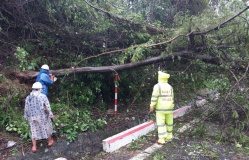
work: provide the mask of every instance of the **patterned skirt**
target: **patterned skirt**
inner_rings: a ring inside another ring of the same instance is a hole
[[[29,121],[30,125],[31,135],[32,140],[37,140],[46,139],[50,136],[52,135],[53,131],[51,119],[47,116],[45,117],[39,117],[38,119],[38,117]]]

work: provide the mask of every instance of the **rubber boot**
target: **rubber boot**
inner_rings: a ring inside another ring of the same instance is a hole
[[[165,144],[165,140],[162,138],[160,139],[158,139],[157,143],[162,145]]]
[[[166,138],[165,136],[165,141],[171,141],[173,139],[173,135],[171,134],[167,134]]]

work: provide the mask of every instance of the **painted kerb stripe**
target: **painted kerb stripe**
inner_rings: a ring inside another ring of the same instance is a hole
[[[105,151],[110,152],[111,152],[118,149],[123,146],[129,143],[133,140],[136,139],[141,136],[144,135],[153,130],[157,127],[156,126],[155,122],[151,121],[149,121],[134,127],[122,132],[115,135],[104,140],[103,141],[103,147]],[[192,107],[190,106],[185,106],[183,107],[178,109],[173,112],[174,116],[174,118],[180,117],[180,116],[184,115],[187,110],[188,109]],[[129,137],[132,136],[133,138]],[[127,142],[128,141],[130,142]]]
[[[121,135],[107,141],[108,143],[109,144],[110,144],[116,141],[117,140],[121,139],[132,134],[145,128],[151,125],[155,124],[156,123],[152,121],[148,123],[137,128],[131,130]]]

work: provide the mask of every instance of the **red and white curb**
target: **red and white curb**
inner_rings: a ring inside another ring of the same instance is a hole
[[[173,117],[175,118],[183,116],[188,110],[189,108],[190,110],[191,106],[185,106],[183,107],[178,109],[173,112]]]
[[[127,130],[113,136],[106,139],[102,141],[103,145],[103,150],[107,152],[112,152],[120,148],[121,147],[126,145],[130,143],[140,137],[152,131],[156,128],[156,126],[155,122],[151,121],[150,121],[139,125]],[[179,117],[185,114],[186,112],[191,106],[185,106],[183,107],[178,109],[173,112],[175,118]],[[150,150],[149,147],[148,150]],[[156,144],[155,146],[157,146]]]
[[[103,145],[103,150],[107,152],[112,152],[127,144],[128,144],[134,140],[154,130],[156,126],[155,127],[155,122],[151,121],[149,121],[134,127],[125,131],[108,138],[102,141]]]

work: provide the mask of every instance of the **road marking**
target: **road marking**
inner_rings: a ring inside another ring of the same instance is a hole
[[[156,143],[154,144],[143,151],[143,152],[132,158],[129,160],[142,160],[147,157],[154,151],[162,147],[164,145],[160,145]]]
[[[149,156],[150,154],[156,150],[157,150],[163,146],[164,145],[160,145],[156,143],[154,144],[143,151],[136,156],[130,159],[131,160],[142,160]],[[191,106],[185,106],[183,107],[178,109],[173,112],[174,116],[174,118],[180,117],[184,115],[189,108],[191,108]],[[183,126],[181,130],[186,130],[184,129],[188,127],[186,127],[187,125],[189,128],[189,124],[187,124]],[[195,120],[194,119],[192,123],[197,121]]]

